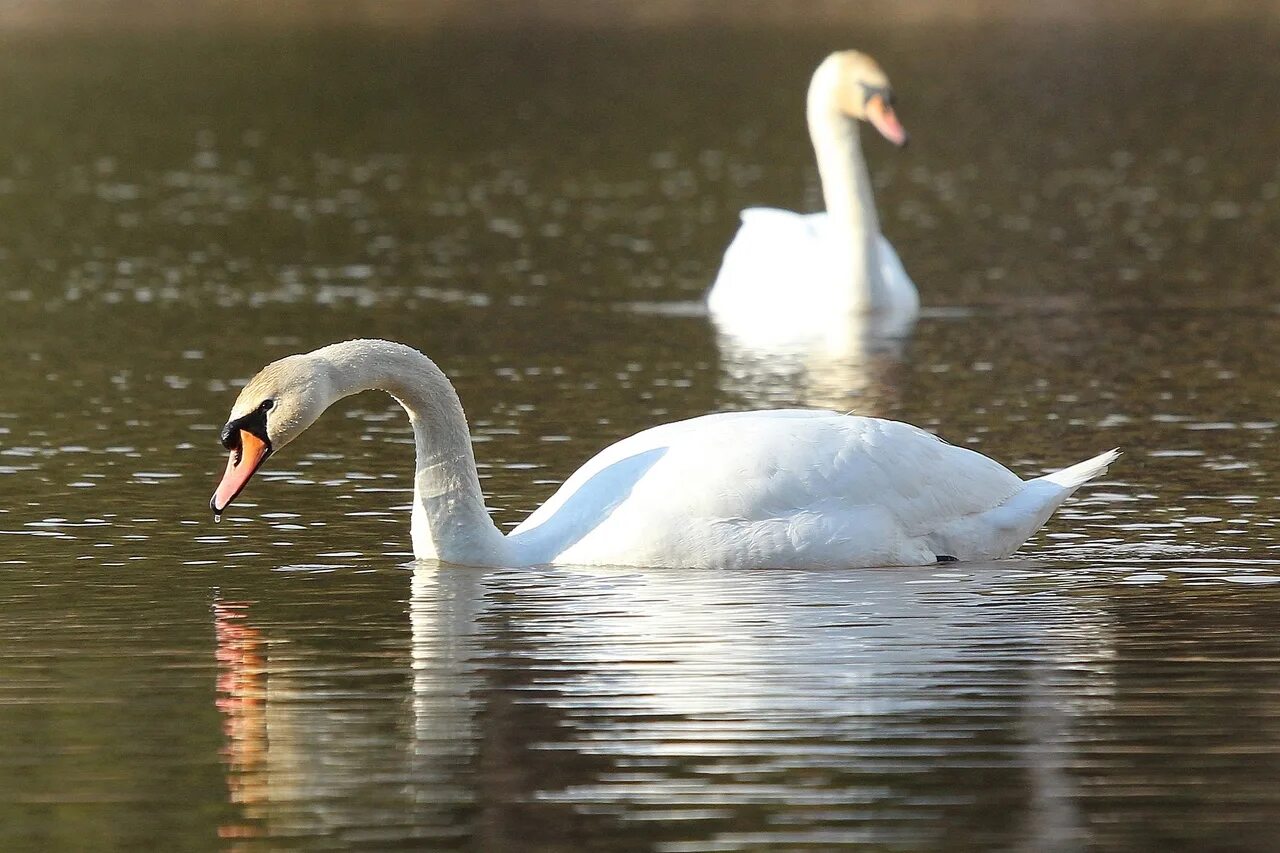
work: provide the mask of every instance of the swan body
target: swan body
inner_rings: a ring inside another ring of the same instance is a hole
[[[709,295],[708,310],[721,333],[758,349],[811,348],[829,340],[848,338],[847,329],[866,330],[858,336],[876,339],[900,338],[909,333],[919,313],[918,294],[896,251],[883,235],[876,234],[875,255],[882,294],[874,301],[867,297],[836,297],[831,293],[835,270],[841,266],[843,248],[838,227],[827,212],[804,214],[770,208],[751,208],[743,211],[741,228],[728,249],[715,286]],[[876,308],[864,310],[873,301]]]
[[[411,535],[415,557],[486,567],[562,564],[688,567],[856,567],[930,564],[941,558],[967,560],[998,558],[1014,552],[1080,484],[1106,470],[1115,450],[1045,477],[1024,481],[997,462],[903,423],[818,410],[761,411],[713,414],[655,427],[613,444],[588,461],[544,504],[506,537],[496,529],[485,509],[465,417],[454,388],[433,361],[409,347],[385,341],[359,340],[336,344],[269,364],[242,390],[221,437],[231,456],[210,508],[222,513],[270,454],[298,436],[338,399],[372,388],[387,391],[406,409],[414,429],[416,457]]]
[[[795,335],[867,314],[883,317],[890,333],[906,334],[919,312],[918,293],[895,251],[880,231],[870,179],[862,154],[857,121],[868,120],[890,141],[904,146],[907,137],[893,110],[889,81],[874,59],[853,50],[831,54],[814,73],[808,92],[807,118],[820,172],[826,212],[806,215],[768,208],[751,208],[742,213],[742,225],[729,247],[708,298],[708,308],[720,329],[751,340],[760,335]]]

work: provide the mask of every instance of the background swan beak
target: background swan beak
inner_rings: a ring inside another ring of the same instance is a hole
[[[906,147],[909,138],[907,133],[899,121],[893,108],[887,104],[881,96],[877,95],[869,99],[866,104],[865,110],[868,120],[879,131],[883,137],[898,147]]]
[[[222,513],[225,509],[243,489],[270,453],[270,445],[260,438],[245,430],[239,430],[239,447],[231,451],[225,472],[210,501],[210,507],[216,516]]]

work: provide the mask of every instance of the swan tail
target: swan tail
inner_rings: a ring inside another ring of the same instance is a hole
[[[1036,480],[1054,484],[1067,491],[1068,495],[1082,484],[1103,474],[1108,470],[1108,466],[1121,455],[1121,451],[1116,448],[1079,463],[1041,477]]]
[[[954,556],[964,560],[991,559],[1008,556],[1034,534],[1079,486],[1103,473],[1121,453],[1117,448],[1087,460],[1041,477],[1026,481],[1021,489],[998,506],[976,515],[966,517],[931,535],[928,543],[937,555]]]

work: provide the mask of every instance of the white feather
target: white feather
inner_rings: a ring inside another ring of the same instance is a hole
[[[825,339],[843,347],[844,328],[868,325],[833,303],[832,294],[844,273],[843,260],[848,238],[833,227],[827,213],[802,214],[773,208],[752,208],[742,212],[742,226],[730,244],[708,298],[708,308],[720,332],[745,345],[770,350],[813,346]],[[911,331],[919,310],[919,296],[896,251],[882,234],[875,243],[883,293],[872,318],[876,338],[901,337]]]
[[[651,428],[609,446],[576,471],[552,497],[506,537],[497,530],[485,508],[465,416],[453,386],[434,363],[410,347],[385,341],[362,340],[340,343],[269,365],[243,389],[234,411],[252,411],[268,398],[286,416],[277,423],[267,414],[268,439],[277,450],[286,446],[336,400],[369,389],[387,390],[408,412],[415,436],[416,458],[412,535],[415,556],[471,565],[510,566],[561,564],[687,567],[857,567],[929,564],[943,556],[973,561],[1010,555],[1082,482],[1103,472],[1116,451],[1026,483],[997,462],[900,422],[807,409],[713,414]]]
[[[1007,556],[1035,531],[1083,479],[1023,481],[997,462],[904,423],[814,410],[784,410],[710,415],[650,429],[612,445],[584,464],[545,504],[509,535],[512,546],[533,562],[732,567],[855,567],[929,564],[943,556],[972,561]],[[1103,471],[1111,456],[1074,466],[1085,479]]]
[[[862,315],[877,315],[882,333],[907,334],[918,313],[919,297],[895,250],[881,234],[871,181],[861,149],[858,122],[869,117],[860,98],[849,96],[868,87],[888,88],[888,79],[872,58],[852,50],[833,53],[814,72],[807,95],[807,121],[819,169],[826,212],[807,215],[769,208],[751,208],[743,211],[741,227],[728,248],[720,270],[708,296],[708,307],[719,329],[744,344],[768,348],[806,336],[830,337],[829,328]]]

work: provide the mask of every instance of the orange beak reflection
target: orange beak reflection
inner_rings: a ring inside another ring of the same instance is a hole
[[[239,432],[239,447],[231,451],[225,472],[210,501],[210,505],[216,520],[226,508],[240,493],[271,452],[270,445],[259,437],[241,428]]]
[[[881,134],[885,138],[898,147],[904,147],[908,141],[908,135],[898,119],[892,107],[887,104],[881,96],[875,95],[868,100],[865,107],[866,116],[870,122]]]

